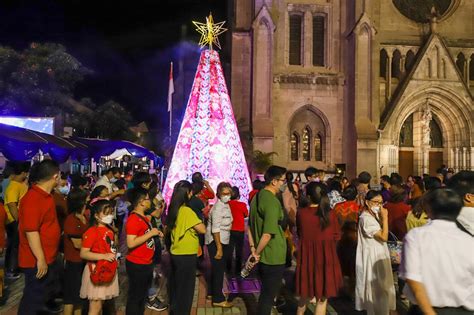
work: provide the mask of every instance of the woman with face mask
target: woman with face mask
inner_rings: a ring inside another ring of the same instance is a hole
[[[230,184],[226,182],[221,182],[217,188],[217,195],[218,199],[216,203],[213,207],[210,212],[208,224],[205,238],[205,242],[207,246],[211,262],[211,283],[208,287],[208,296],[212,296],[212,302],[213,306],[218,307],[228,308],[232,307],[232,303],[227,302],[222,290],[224,274],[228,254],[230,249],[229,245],[230,235],[233,219],[231,210],[229,204],[232,194],[232,188]]]
[[[365,201],[365,205],[359,218],[358,231],[358,241],[356,257],[356,279],[355,304],[358,311],[366,310],[368,315],[387,315],[396,310],[396,297],[391,264],[389,251],[387,246],[388,234],[388,211],[383,206],[383,199],[380,191],[371,190],[366,194]]]

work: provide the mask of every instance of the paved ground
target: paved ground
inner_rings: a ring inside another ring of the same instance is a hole
[[[196,282],[192,313],[192,315],[236,314],[249,315],[256,315],[256,307],[258,299],[258,293],[233,295],[228,298],[233,301],[234,307],[230,309],[213,308],[210,301],[206,299],[206,275],[196,277]],[[21,278],[13,282],[7,283],[8,287],[6,296],[0,300],[0,315],[12,315],[17,314],[18,306],[21,298],[24,285],[24,280]],[[274,310],[274,314],[291,315],[296,314],[297,300],[292,292],[295,292],[293,277],[294,279],[295,263],[293,261],[293,266],[286,271],[284,279],[285,285],[281,293],[285,298],[287,304],[280,308],[280,313]],[[358,312],[354,310],[354,303],[349,297],[329,300],[328,314],[333,315],[349,315],[364,314],[364,312]],[[117,310],[117,314],[124,314],[128,285],[124,265],[123,263],[120,267],[119,279],[120,287],[120,296],[116,298],[115,303]],[[397,308],[399,315],[405,315],[407,307],[406,303],[397,298]],[[159,312],[146,310],[145,315],[167,315],[168,311]],[[209,261],[207,258],[202,265],[202,270],[209,270]],[[167,260],[167,256],[163,255],[163,264],[166,271]],[[309,306],[306,314],[312,314],[313,307]],[[122,253],[126,253],[126,248],[121,248]],[[244,252],[249,252],[249,248],[245,248]],[[120,243],[125,244],[124,240]]]
[[[210,301],[206,299],[206,283],[204,275],[196,278],[196,286],[193,306],[192,315],[234,314],[251,315],[256,315],[256,305],[258,298],[258,294],[245,294],[234,296],[230,296],[234,303],[234,307],[230,309],[213,308]],[[9,315],[17,314],[17,309],[22,293],[24,282],[23,278],[8,284],[8,298],[2,302],[6,303],[0,307],[0,314]],[[329,300],[328,314],[335,315],[348,315],[365,314],[362,312],[358,312],[354,311],[354,305],[350,298],[341,298]],[[288,315],[296,313],[297,300],[293,295],[290,281],[288,281],[286,288],[283,293],[288,303],[280,309],[281,313],[273,313],[278,314]],[[120,295],[115,301],[119,315],[124,313],[126,301],[127,283],[125,272],[122,267],[120,273]],[[404,302],[398,300],[397,308],[400,315],[405,315],[407,306]],[[159,312],[147,310],[145,314],[149,315],[168,314],[168,311]],[[285,279],[291,278],[293,272],[291,268],[287,273]],[[312,307],[310,306],[306,314],[312,314]]]

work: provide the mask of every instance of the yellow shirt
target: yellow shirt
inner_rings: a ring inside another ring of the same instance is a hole
[[[171,253],[174,255],[192,255],[198,253],[199,245],[199,241],[197,233],[193,228],[193,227],[202,222],[198,217],[194,211],[190,208],[186,206],[182,206],[179,211],[176,221],[175,226],[171,233],[171,239],[172,243],[171,248]]]
[[[427,223],[429,218],[427,217],[426,213],[422,213],[420,217],[421,218],[418,218],[410,211],[407,216],[406,221],[407,231],[409,231],[414,228],[423,226],[424,225]]]
[[[21,198],[26,194],[28,190],[28,186],[26,184],[11,180],[5,191],[5,209],[7,216],[6,224],[7,223],[8,224],[14,221],[15,221],[13,217],[10,212],[8,205],[10,203],[16,203],[18,208]]]

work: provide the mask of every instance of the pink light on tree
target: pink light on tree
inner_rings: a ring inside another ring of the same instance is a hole
[[[175,182],[185,179],[190,180],[193,172],[201,172],[215,190],[219,182],[226,181],[239,188],[242,200],[247,200],[251,186],[251,182],[246,162],[226,85],[218,52],[214,50],[204,50],[201,54],[195,77],[171,163],[164,186],[163,191],[165,200],[169,202]]]

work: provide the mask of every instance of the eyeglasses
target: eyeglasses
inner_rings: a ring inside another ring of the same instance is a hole
[[[286,179],[278,179],[278,181],[280,181],[284,183],[288,182],[287,181]]]
[[[382,205],[383,203],[383,201],[368,200],[370,203],[375,204]]]

